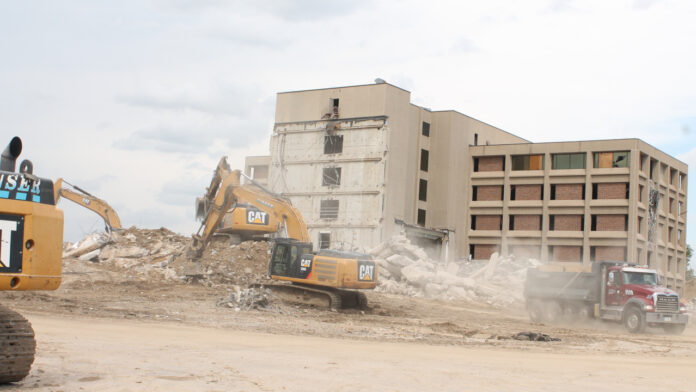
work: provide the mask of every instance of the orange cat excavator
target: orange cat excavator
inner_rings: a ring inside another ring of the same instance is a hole
[[[352,307],[366,308],[367,300],[363,293],[348,289],[373,289],[377,282],[377,272],[375,263],[369,255],[325,249],[314,253],[307,228],[301,213],[286,199],[275,194],[250,180],[250,184],[241,184],[242,173],[238,170],[231,170],[225,158],[221,158],[205,196],[196,200],[196,215],[202,222],[200,229],[194,236],[190,256],[199,257],[214,233],[236,234],[245,237],[262,234],[272,237],[274,244],[269,267],[269,275],[271,279],[285,281],[292,284],[266,285],[275,291],[289,294],[302,302],[316,302],[309,299],[318,299],[333,309]]]

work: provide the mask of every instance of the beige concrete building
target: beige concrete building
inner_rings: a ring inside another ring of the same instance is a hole
[[[523,254],[549,261],[589,263],[602,260],[634,261],[657,269],[665,279],[666,285],[679,291],[683,290],[686,267],[686,213],[687,165],[637,139],[485,146],[473,146],[468,149],[474,164],[470,172],[469,223],[468,237],[469,251],[475,258],[487,258],[496,250],[504,254]]]
[[[274,191],[288,197],[304,216],[316,247],[357,250],[370,248],[400,232],[441,259],[488,258],[492,252],[524,254],[551,261],[589,263],[596,259],[633,260],[659,268],[671,287],[682,288],[685,271],[686,189],[687,165],[636,139],[536,144],[455,111],[434,111],[410,103],[410,92],[386,83],[279,93],[269,157],[248,157],[245,173],[262,180],[268,163],[267,185]]]

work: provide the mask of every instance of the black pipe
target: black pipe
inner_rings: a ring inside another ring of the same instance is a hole
[[[0,160],[0,170],[11,172],[15,172],[16,161],[17,157],[21,154],[22,148],[22,143],[20,137],[14,137],[10,142],[4,151],[2,152]]]

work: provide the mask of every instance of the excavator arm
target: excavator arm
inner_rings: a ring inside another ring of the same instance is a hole
[[[98,214],[105,221],[105,227],[107,232],[122,228],[120,218],[114,209],[105,201],[100,199],[77,186],[71,184],[60,177],[54,184],[54,198],[56,205],[61,197],[72,201]],[[72,189],[64,187],[63,183],[69,185]]]
[[[224,156],[219,162],[205,196],[197,200],[196,211],[196,216],[202,223],[197,233],[193,235],[192,252],[191,256],[198,257],[205,248],[222,221],[225,214],[236,205],[242,203],[250,205],[273,216],[280,224],[278,230],[281,237],[292,238],[303,241],[309,241],[309,236],[306,225],[299,211],[293,207],[288,200],[274,194],[258,185],[241,184],[242,173],[238,170],[231,170]]]

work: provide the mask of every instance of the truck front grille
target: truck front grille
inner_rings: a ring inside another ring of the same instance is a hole
[[[678,296],[657,295],[656,308],[655,310],[658,312],[675,312],[675,313],[679,311],[679,300]]]

